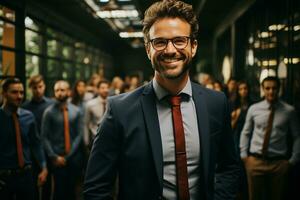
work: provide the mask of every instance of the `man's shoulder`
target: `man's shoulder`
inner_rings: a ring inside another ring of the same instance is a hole
[[[86,104],[86,108],[93,107],[95,105],[99,104],[100,101],[98,97],[97,98],[93,98],[93,99],[87,101]]]
[[[33,115],[32,111],[25,109],[20,107],[18,112],[21,116],[22,117],[27,116],[25,117],[32,118],[34,119],[34,113]]]
[[[279,101],[279,102],[285,110],[289,112],[293,112],[295,110],[294,106],[291,105],[284,101],[280,100]]]
[[[21,106],[23,108],[28,109],[30,106],[31,105],[31,101],[29,100],[27,100],[24,102],[23,103]]]
[[[51,104],[55,102],[55,100],[51,98],[44,96],[43,99],[44,99],[46,103]]]
[[[67,103],[69,109],[71,109],[73,111],[80,113],[80,111],[79,107],[71,103]]]
[[[254,103],[251,105],[250,106],[248,110],[248,113],[259,110],[264,109],[266,106],[265,100],[260,100],[262,101],[259,101],[255,103]]]
[[[55,110],[57,105],[55,104],[57,103],[53,103],[51,104],[45,109],[44,113],[46,114],[47,112],[47,114],[53,112],[51,111]]]

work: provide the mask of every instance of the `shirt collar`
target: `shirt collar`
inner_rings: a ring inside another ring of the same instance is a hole
[[[3,104],[1,107],[1,109],[9,116],[13,115],[12,114],[12,112],[8,109],[5,108]],[[19,108],[17,108],[17,113],[16,111],[18,117],[19,115],[20,117],[21,111],[21,109]]]
[[[160,101],[161,100],[168,95],[170,95],[170,93],[161,86],[159,84],[154,78],[153,80],[153,85],[154,91],[158,100]],[[178,94],[186,94],[190,97],[192,97],[192,88],[190,79],[188,77],[188,80],[185,86]]]
[[[279,99],[273,104],[274,108],[278,108],[280,104],[280,100]],[[263,102],[266,107],[268,108],[272,105],[265,99],[263,101]]]
[[[99,94],[96,98],[101,102],[105,102],[105,101]]]
[[[46,100],[45,96],[43,96],[40,101],[36,101],[36,100],[32,98],[31,101],[33,103],[41,103],[46,101]]]

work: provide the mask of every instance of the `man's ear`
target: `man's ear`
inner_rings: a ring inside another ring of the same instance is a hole
[[[192,56],[193,58],[196,54],[198,45],[198,41],[196,39],[192,41],[191,46],[192,52]]]
[[[149,61],[151,59],[150,52],[150,45],[146,43],[145,44],[145,48]]]

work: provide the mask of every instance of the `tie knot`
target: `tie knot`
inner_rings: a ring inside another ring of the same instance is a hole
[[[61,109],[61,111],[67,111],[68,110],[67,106],[63,106],[59,109]]]
[[[169,102],[171,106],[179,106],[181,102],[181,96],[177,95],[178,96],[170,96],[169,98]]]

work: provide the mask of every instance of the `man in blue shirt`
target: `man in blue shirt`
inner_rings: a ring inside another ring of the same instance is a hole
[[[0,179],[1,183],[0,190],[0,197],[5,200],[10,199],[16,196],[16,199],[34,199],[34,183],[31,166],[33,157],[36,158],[42,170],[41,171],[38,177],[38,184],[42,185],[45,181],[47,177],[47,173],[46,163],[44,155],[37,131],[37,128],[34,116],[31,112],[20,108],[24,95],[24,89],[22,84],[18,78],[10,78],[5,80],[2,86],[2,94],[4,99],[4,103],[0,109],[0,122],[1,126],[0,133]]]
[[[240,144],[240,155],[245,165],[247,175],[249,192],[249,200],[260,200],[267,199],[276,200],[287,199],[285,196],[285,191],[288,184],[288,177],[291,167],[295,166],[300,160],[300,128],[298,118],[297,119],[295,108],[292,106],[279,99],[280,81],[277,77],[267,77],[263,80],[261,85],[264,92],[265,99],[251,106],[248,110],[245,123],[241,133]]]
[[[67,102],[69,91],[69,85],[66,81],[60,80],[55,83],[54,88],[54,93],[56,102],[48,107],[45,111],[42,121],[42,140],[46,150],[47,154],[51,160],[50,164],[54,179],[54,199],[59,200],[70,200],[75,199],[75,192],[76,181],[80,174],[82,162],[82,151],[80,151],[80,144],[82,141],[82,126],[81,113],[78,107],[72,104]]]
[[[54,103],[54,100],[44,96],[46,87],[44,81],[43,77],[40,75],[34,75],[36,76],[32,76],[29,80],[29,86],[31,90],[32,94],[32,98],[30,101],[26,101],[22,106],[23,108],[28,110],[32,112],[34,114],[37,124],[38,132],[39,136],[41,132],[41,127],[42,117],[45,110],[48,106]],[[48,178],[45,184],[43,185],[41,199],[46,200],[50,199],[51,195],[51,178]],[[34,176],[37,177],[39,172],[39,166],[37,162],[33,162],[33,168]],[[39,193],[38,194],[38,189],[36,186],[36,192],[35,192],[38,199]],[[49,163],[49,161],[47,158],[47,163]]]
[[[47,97],[45,97],[45,90],[46,88],[43,77],[40,75],[35,75],[30,78],[29,82],[29,86],[32,92],[32,98],[30,101],[26,101],[22,106],[24,108],[31,111],[34,115],[36,119],[38,130],[40,134],[41,127],[41,123],[43,114],[46,108],[53,103],[55,101]]]

